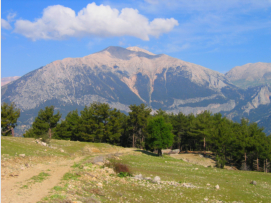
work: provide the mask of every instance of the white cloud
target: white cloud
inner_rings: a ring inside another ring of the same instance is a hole
[[[76,15],[75,11],[67,7],[59,5],[50,6],[44,9],[42,17],[32,22],[28,20],[17,20],[15,23],[15,28],[14,32],[19,33],[32,40],[45,39],[62,39],[68,37],[75,37],[94,36],[103,37],[126,36],[124,35],[133,36],[148,41],[150,36],[158,37],[164,33],[170,32],[174,27],[178,25],[178,21],[172,18],[168,19],[157,18],[150,22],[145,16],[139,14],[138,10],[130,8],[125,8],[120,11],[109,6],[100,5],[100,7],[94,3],[90,3]]]
[[[1,28],[7,29],[11,29],[12,28],[9,23],[9,22],[3,19],[1,19]]]
[[[8,22],[9,22],[13,21],[16,16],[16,13],[9,13],[7,17]]]

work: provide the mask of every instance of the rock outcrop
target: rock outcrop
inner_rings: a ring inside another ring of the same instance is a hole
[[[70,111],[75,109],[82,110],[84,106],[96,101],[109,103],[111,107],[119,109],[125,112],[129,112],[129,105],[145,103],[151,107],[154,111],[160,108],[169,112],[179,113],[180,111],[186,114],[192,113],[197,114],[205,110],[213,111],[213,113],[222,112],[226,115],[232,118],[236,117],[236,113],[248,113],[251,105],[256,109],[260,105],[265,105],[270,103],[269,94],[266,88],[261,90],[253,98],[246,95],[246,92],[238,88],[229,82],[230,77],[230,73],[225,76],[222,74],[204,67],[177,59],[164,54],[154,54],[141,48],[135,47],[124,48],[118,47],[109,47],[101,51],[81,58],[66,58],[62,60],[55,61],[47,65],[35,70],[8,84],[2,87],[2,102],[14,102],[21,111],[21,115],[17,129],[23,131],[28,128],[39,110],[49,105],[54,105],[56,109],[60,111],[63,117]]]

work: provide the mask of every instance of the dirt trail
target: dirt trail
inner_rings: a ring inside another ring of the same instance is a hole
[[[1,180],[1,203],[16,203],[20,202],[27,203],[35,203],[39,201],[44,197],[47,196],[50,190],[59,183],[64,174],[72,170],[71,166],[76,162],[77,163],[85,157],[83,156],[76,158],[72,160],[68,160],[51,162],[44,164],[38,164],[24,170],[20,172],[17,176],[6,178]],[[27,185],[28,180],[34,176],[36,176],[42,172],[50,174],[46,179],[39,183],[29,184],[29,188],[22,188],[22,186]],[[128,148],[127,149],[117,150],[113,152],[107,153],[98,153],[94,155],[98,155],[97,156],[109,154],[118,152],[119,153],[128,153],[136,149]]]
[[[52,188],[60,181],[64,174],[71,170],[71,166],[76,162],[80,161],[84,157],[78,157],[73,160],[58,161],[48,164],[38,164],[33,167],[27,169],[23,171],[17,176],[2,180],[1,183],[2,187],[1,188],[1,202],[6,203],[16,203],[20,202],[29,203],[33,203],[38,201],[48,194],[49,190]],[[30,185],[28,189],[22,188],[21,187],[26,184],[29,179],[37,175],[42,172],[45,172],[49,174],[48,178],[40,183],[35,183]]]

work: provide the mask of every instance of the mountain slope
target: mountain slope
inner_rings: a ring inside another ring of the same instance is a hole
[[[264,84],[271,84],[271,63],[265,63],[259,62],[257,63],[251,63],[241,66],[237,66],[232,69],[227,73],[225,75],[226,78],[234,84],[242,88],[246,88],[250,87],[257,86]]]
[[[241,109],[237,116],[245,111],[242,107],[253,101],[253,97],[246,96],[247,92],[231,84],[224,75],[201,66],[187,62],[162,54],[156,55],[145,50],[135,47],[124,48],[118,47],[109,47],[101,51],[81,58],[68,58],[53,62],[29,73],[2,88],[2,102],[14,102],[22,111],[19,123],[22,131],[29,127],[38,111],[48,105],[54,105],[64,116],[70,111],[76,108],[80,111],[84,106],[96,101],[109,103],[111,107],[117,108],[125,112],[129,112],[129,105],[134,104],[146,103],[155,110],[160,108],[169,112],[177,113],[181,111],[186,114],[191,113],[196,114],[208,109],[214,113],[221,112],[232,117],[234,119],[236,115],[232,116],[231,112],[237,108]],[[265,103],[260,100],[259,105],[264,104],[269,104],[267,99]]]
[[[19,76],[12,76],[14,77],[9,77],[1,78],[1,86],[3,86],[21,77]]]

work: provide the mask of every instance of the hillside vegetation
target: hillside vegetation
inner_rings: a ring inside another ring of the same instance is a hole
[[[250,123],[247,119],[243,118],[240,123],[234,122],[223,116],[219,113],[213,114],[211,112],[205,111],[195,116],[194,114],[185,115],[181,112],[177,114],[170,114],[160,109],[151,116],[151,109],[144,104],[138,105],[129,105],[130,111],[128,116],[117,109],[112,109],[107,103],[101,103],[95,102],[86,107],[78,114],[77,110],[69,112],[65,119],[58,123],[61,116],[59,112],[54,115],[54,106],[46,107],[45,110],[41,109],[34,121],[32,127],[24,135],[24,137],[33,137],[47,139],[51,138],[86,142],[107,143],[127,147],[135,147],[152,151],[157,150],[160,155],[163,148],[179,149],[181,151],[211,151],[215,154],[218,167],[223,168],[225,164],[233,165],[242,170],[254,170],[267,172],[270,171],[271,151],[271,136],[266,136],[262,128],[258,127],[257,123]]]

